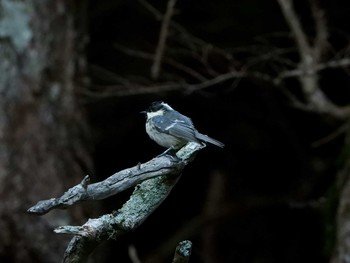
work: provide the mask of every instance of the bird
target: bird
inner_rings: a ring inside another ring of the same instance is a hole
[[[224,144],[219,141],[212,138],[197,131],[191,119],[175,110],[168,104],[162,101],[156,101],[151,104],[147,110],[142,112],[146,114],[146,122],[145,126],[148,136],[159,145],[168,148],[162,155],[172,151],[176,151],[180,149],[190,142],[194,142],[200,144],[210,143],[223,149]]]

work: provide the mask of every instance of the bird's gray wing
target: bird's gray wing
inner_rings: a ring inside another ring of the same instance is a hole
[[[179,137],[187,141],[199,142],[197,138],[195,137],[196,131],[193,126],[189,125],[189,124],[182,120],[175,119],[175,121],[173,121],[168,118],[161,116],[156,116],[151,119],[151,120],[155,128],[160,132],[175,136],[175,137]]]

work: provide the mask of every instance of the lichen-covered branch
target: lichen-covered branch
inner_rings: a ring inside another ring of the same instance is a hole
[[[184,166],[184,162],[180,161],[176,161],[166,156],[155,158],[143,164],[139,164],[134,167],[129,168],[116,173],[103,181],[89,185],[86,183],[87,177],[79,184],[71,188],[60,197],[40,201],[34,206],[28,209],[28,213],[39,214],[44,214],[55,208],[65,208],[82,201],[91,200],[100,200],[116,194],[129,188],[134,186],[143,181],[150,178],[168,174],[181,172]]]
[[[188,163],[192,161],[197,151],[205,146],[195,143],[189,143],[176,154],[177,158],[173,157],[165,156],[155,158],[148,162],[122,171],[113,175],[104,181],[96,184],[86,185],[86,179],[79,185],[72,188],[54,202],[50,199],[45,201],[48,203],[52,202],[54,203],[61,202],[61,205],[51,206],[50,209],[54,208],[61,208],[86,199],[88,197],[97,196],[101,199],[119,191],[119,189],[132,186],[137,181],[146,180],[136,186],[134,191],[127,202],[115,213],[104,215],[98,218],[90,219],[82,226],[62,226],[55,229],[56,233],[70,234],[75,235],[67,247],[64,257],[63,262],[84,262],[92,250],[101,242],[107,239],[116,238],[121,235],[138,227],[166,198],[179,178],[183,169]],[[40,202],[37,205],[29,209],[29,212],[39,214],[50,206],[43,208]],[[64,202],[63,196],[70,192],[67,196],[74,202]],[[94,191],[90,192],[86,190],[93,186]],[[123,187],[119,187],[119,181],[123,181]],[[112,186],[117,186],[118,191],[114,191]],[[134,181],[128,185],[127,180]],[[71,193],[76,192],[77,198]],[[123,178],[117,181],[116,177]]]

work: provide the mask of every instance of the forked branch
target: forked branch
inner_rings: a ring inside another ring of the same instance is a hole
[[[62,226],[55,229],[56,233],[70,234],[74,235],[67,248],[64,257],[63,262],[85,262],[88,256],[97,245],[103,241],[112,238],[116,238],[121,235],[138,227],[166,198],[178,180],[185,166],[194,159],[196,153],[205,146],[194,143],[190,143],[176,153],[177,158],[166,156],[157,157],[144,164],[139,164],[135,167],[129,168],[115,174],[101,182],[88,185],[88,176],[78,185],[71,188],[60,197],[42,201],[28,210],[28,212],[36,214],[43,214],[54,208],[65,208],[78,202],[86,200],[97,200],[105,198],[133,186],[142,181],[144,181],[137,185],[129,200],[116,212],[93,219],[89,219],[83,226]]]

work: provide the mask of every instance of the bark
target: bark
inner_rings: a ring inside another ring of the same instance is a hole
[[[0,262],[60,262],[66,244],[62,238],[51,238],[53,228],[61,221],[71,222],[73,214],[63,217],[56,214],[39,219],[25,214],[26,209],[38,200],[57,194],[83,177],[83,170],[90,167],[89,155],[86,149],[84,117],[74,95],[76,87],[75,80],[85,69],[76,66],[79,58],[77,43],[82,43],[73,16],[78,7],[68,1],[57,0],[53,1],[24,1],[0,0],[0,152],[0,229]],[[75,216],[79,217],[79,208],[75,209]]]
[[[41,215],[54,208],[65,208],[78,202],[90,199],[102,199],[118,193],[128,188],[136,186],[128,201],[116,212],[110,214],[106,214],[98,218],[90,219],[82,226],[62,226],[55,229],[56,233],[75,235],[69,244],[67,248],[62,262],[72,263],[85,262],[92,251],[101,243],[106,240],[115,239],[124,234],[133,231],[143,223],[167,197],[179,179],[185,166],[194,160],[196,153],[205,146],[193,142],[188,144],[177,152],[176,157],[172,156],[159,156],[143,164],[139,163],[137,166],[125,169],[98,183],[88,185],[88,177],[85,177],[83,181],[78,185],[71,188],[60,197],[42,201],[28,210],[28,212]],[[189,259],[189,254],[190,244],[183,244],[180,249],[183,256],[178,258]]]

